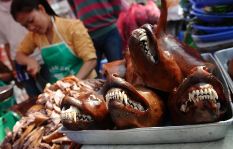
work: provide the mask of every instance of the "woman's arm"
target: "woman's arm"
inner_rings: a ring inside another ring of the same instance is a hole
[[[27,71],[27,72],[33,76],[35,76],[40,70],[40,66],[36,59],[30,57],[24,53],[20,51],[17,51],[16,56],[16,60],[18,63],[22,65],[26,65]]]
[[[29,32],[24,38],[21,42],[16,51],[16,59],[17,63],[21,64],[22,65],[26,65],[27,72],[33,76],[40,70],[40,66],[38,62],[34,59],[31,57],[29,57],[30,54],[34,52],[34,51],[37,46],[34,40],[35,40],[35,38],[32,32]]]
[[[97,63],[96,61],[97,57],[96,55],[96,51],[93,44],[91,37],[89,35],[87,30],[82,22],[83,21],[77,20],[74,21],[72,25],[69,29],[69,33],[71,34],[72,38],[73,49],[76,55],[83,60],[84,64],[83,65],[79,71],[76,76],[80,79],[86,79],[93,70],[95,70],[95,67]]]
[[[96,64],[96,59],[92,59],[88,61],[85,61],[80,70],[77,74],[76,76],[80,79],[86,79],[93,69],[95,68]]]

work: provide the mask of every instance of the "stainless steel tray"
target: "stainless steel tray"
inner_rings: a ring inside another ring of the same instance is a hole
[[[224,49],[216,52],[214,53],[214,57],[215,57],[217,62],[222,70],[222,71],[224,74],[228,84],[232,94],[233,92],[233,81],[228,73],[228,67],[227,62],[231,59],[233,59],[233,48],[227,48],[229,49]]]
[[[122,130],[90,130],[74,131],[68,130],[63,127],[59,131],[65,134],[72,140],[78,143],[83,144],[145,144],[168,143],[173,143],[196,142],[200,142],[217,140],[225,137],[226,133],[229,129],[233,121],[232,112],[232,104],[229,110],[229,116],[226,120],[214,123],[202,124],[193,125],[177,126],[150,127],[144,128],[138,128]],[[230,98],[229,90],[227,86],[226,81],[218,66],[215,72],[214,70],[215,75],[221,80],[224,86],[226,94],[230,101]],[[203,58],[217,65],[212,55],[210,54],[202,54]]]

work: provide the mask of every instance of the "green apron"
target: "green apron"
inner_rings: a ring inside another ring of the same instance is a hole
[[[48,68],[50,73],[49,82],[53,83],[67,76],[72,75],[76,75],[79,71],[83,63],[82,59],[81,59],[77,57],[66,43],[58,31],[58,30],[55,23],[53,18],[50,19],[52,20],[54,27],[55,31],[59,37],[62,41],[62,42],[54,44],[44,47],[41,48],[41,54],[45,64]]]

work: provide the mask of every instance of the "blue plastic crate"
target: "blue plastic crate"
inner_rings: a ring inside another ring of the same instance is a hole
[[[192,11],[189,13],[195,16],[199,19],[205,22],[210,23],[217,23],[225,21],[229,21],[233,22],[233,14],[231,15],[226,15],[228,16],[224,15],[216,15],[206,14],[198,13],[194,11]]]
[[[220,5],[224,5],[233,4],[233,0],[190,0],[191,3],[196,5],[199,6],[207,6]]]
[[[233,30],[233,26],[205,26],[194,24],[192,24],[192,28],[198,30],[203,31],[209,34],[218,33],[220,32],[231,31]]]
[[[197,13],[201,14],[205,14],[218,15],[231,16],[233,16],[233,12],[221,13],[206,12],[203,10],[203,7],[199,7],[195,5],[192,5],[192,10]]]
[[[208,42],[217,41],[221,41],[233,39],[233,30],[229,31],[227,31],[213,34],[199,35],[194,35],[193,33],[192,38],[196,41]]]

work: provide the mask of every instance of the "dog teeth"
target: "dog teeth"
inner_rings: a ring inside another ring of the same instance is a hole
[[[143,35],[139,36],[140,41],[147,41],[148,38],[147,38],[146,34],[141,34]]]
[[[144,110],[143,106],[140,105],[140,103],[138,103],[132,100],[130,100],[125,92],[118,88],[113,88],[112,90],[111,88],[105,96],[107,104],[109,104],[107,103],[111,100],[117,100],[121,101],[124,105],[128,105],[137,110],[141,110],[142,111]]]
[[[128,104],[128,100],[127,96],[124,92],[123,90],[123,96],[124,104],[127,105]]]
[[[61,115],[61,119],[66,120],[70,120],[76,122],[78,121],[76,120],[91,121],[93,120],[91,116],[89,115],[81,114],[80,110],[77,108],[73,106],[70,106],[70,108],[66,110],[65,109],[64,107],[62,110]]]
[[[150,56],[151,61],[154,63],[155,63],[155,60],[153,56]]]
[[[218,97],[217,92],[212,88],[204,88],[206,89],[194,90],[193,89],[192,93],[189,93],[188,101],[193,101],[194,103],[196,99],[196,101],[202,100],[206,100],[204,99],[215,101],[219,98]]]
[[[203,100],[208,100],[212,102],[217,103],[218,97],[217,92],[212,88],[214,87],[210,87],[208,88],[204,88],[196,90],[194,90],[188,94],[188,98],[186,102],[185,103],[181,105],[180,110],[181,111],[185,112],[186,111],[187,113],[187,107],[188,109],[187,105],[189,101],[190,102],[196,103]]]
[[[140,33],[139,37],[138,37],[140,42],[144,43],[143,44],[145,53],[150,60],[154,63],[155,63],[155,60],[152,54],[149,50],[149,42],[148,38],[146,34],[146,30],[144,29],[139,29],[135,30],[139,33]]]
[[[137,29],[137,30],[140,34],[145,33],[145,29]]]

